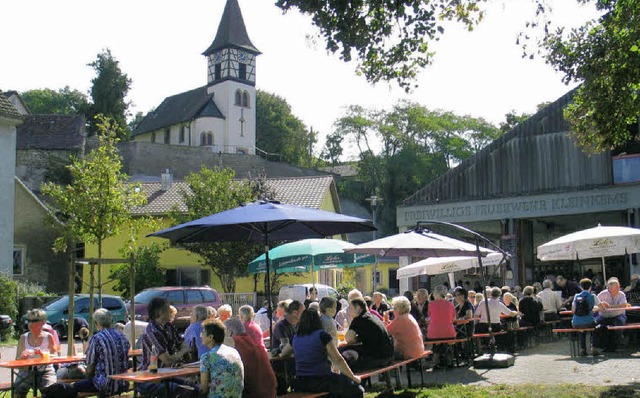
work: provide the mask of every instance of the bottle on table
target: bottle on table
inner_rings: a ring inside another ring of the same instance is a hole
[[[152,345],[152,349],[148,368],[149,372],[153,373],[157,373],[158,369],[158,354],[155,345]]]

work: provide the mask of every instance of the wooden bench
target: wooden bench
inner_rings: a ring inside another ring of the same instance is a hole
[[[443,345],[454,346],[459,343],[465,345],[463,348],[463,354],[464,358],[468,361],[470,357],[470,350],[466,346],[469,342],[469,338],[453,338],[449,339],[441,339],[425,340],[424,345],[431,344],[435,346],[438,345]],[[456,366],[460,366],[459,357],[454,352],[452,355],[452,361],[454,358],[456,362]]]
[[[278,397],[283,398],[315,398],[322,397],[326,396],[330,394],[329,392],[311,393],[303,392],[292,392],[285,395],[281,395]]]
[[[570,336],[571,357],[577,357],[579,350],[579,342],[578,335],[582,333],[591,333],[595,331],[595,327],[591,327],[587,328],[572,328],[552,329],[552,332],[556,334],[569,334]]]
[[[388,374],[393,370],[397,370],[395,376],[396,386],[397,390],[401,388],[401,383],[399,373],[400,368],[403,366],[408,365],[419,360],[420,365],[422,382],[422,386],[424,386],[422,359],[427,357],[432,354],[432,350],[426,350],[418,357],[410,358],[408,359],[398,360],[387,366],[375,369],[371,369],[355,374],[364,381],[376,375]],[[410,375],[410,371],[407,367],[407,379],[409,388],[412,388]],[[387,377],[387,385],[389,389],[392,389],[390,377]]]
[[[640,323],[630,323],[628,324],[627,324],[619,326],[608,326],[607,329],[610,330],[636,330],[640,329]]]

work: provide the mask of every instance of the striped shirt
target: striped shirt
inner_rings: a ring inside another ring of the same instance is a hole
[[[93,335],[89,342],[86,354],[86,363],[95,365],[95,374],[92,380],[94,387],[103,395],[114,395],[128,390],[129,382],[121,380],[117,381],[108,378],[109,375],[125,373],[128,367],[128,353],[130,345],[125,336],[120,332],[111,328],[106,328]]]

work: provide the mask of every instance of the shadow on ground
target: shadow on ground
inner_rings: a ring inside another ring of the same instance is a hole
[[[640,383],[630,383],[629,385],[621,386],[612,386],[608,388],[600,394],[600,398],[608,398],[612,397],[619,398],[631,398],[640,397]]]

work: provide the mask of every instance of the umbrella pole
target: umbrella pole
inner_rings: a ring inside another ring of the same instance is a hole
[[[601,257],[602,268],[603,276],[603,284],[606,284],[607,279],[606,275],[606,271],[605,258],[603,257]]]
[[[265,242],[264,246],[265,250],[266,270],[265,282],[267,295],[268,305],[267,311],[269,323],[269,335],[270,347],[272,340],[272,316],[273,318],[272,309],[271,284],[270,281],[270,266],[269,253],[268,234],[265,234]]]

